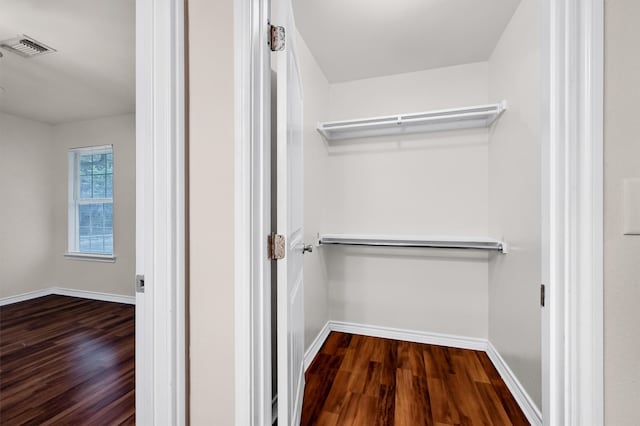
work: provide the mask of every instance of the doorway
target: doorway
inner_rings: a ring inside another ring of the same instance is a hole
[[[74,95],[86,89],[98,90],[89,99],[97,104],[104,98],[112,101],[120,96],[125,99],[131,112],[135,104],[134,136],[129,147],[136,152],[129,159],[131,176],[114,191],[117,203],[118,194],[138,195],[125,203],[132,211],[125,219],[131,227],[121,241],[136,242],[131,255],[124,259],[131,267],[121,284],[128,292],[126,297],[94,292],[83,296],[108,298],[109,301],[133,303],[134,297],[136,308],[136,399],[136,423],[154,425],[156,419],[171,419],[171,424],[182,424],[186,421],[185,250],[185,161],[184,4],[176,1],[157,2],[139,0],[134,2],[103,2],[78,4],[75,13],[81,15],[75,20],[62,13],[56,13],[56,3],[38,4],[19,2],[5,2],[6,6],[22,10],[25,23],[43,25],[59,24],[55,30],[64,33],[74,29],[74,25],[85,25],[88,33],[104,30],[99,41],[73,56],[72,60],[76,70],[99,70],[98,77],[51,74],[64,78],[66,85],[58,97],[54,96],[56,87],[46,87],[39,93],[53,104],[67,105]],[[87,52],[99,55],[96,49],[111,31],[100,26],[102,22],[108,23],[110,19],[127,26],[128,30],[112,36],[118,43],[108,45],[108,56],[104,51],[102,59],[114,56],[113,61],[102,70],[98,65],[100,61],[78,61]],[[106,13],[93,28],[85,17],[95,13],[97,3],[101,6],[99,12],[106,12],[125,3],[129,13]],[[9,107],[9,85],[2,84],[0,108]],[[46,40],[37,40],[42,42],[42,48],[51,48],[50,57],[65,50]],[[107,83],[126,86],[129,81],[131,93],[102,87]],[[131,65],[106,72],[125,56]],[[98,108],[90,101],[81,114],[94,114]],[[9,75],[4,61],[8,54],[1,49],[4,57],[0,59],[4,78]],[[77,32],[70,38],[74,46],[82,45]],[[120,236],[116,235],[114,241],[117,265]],[[139,290],[133,298],[136,274],[140,276]],[[63,212],[56,213],[62,218],[66,217],[68,208],[63,200]],[[26,81],[37,76],[32,73],[25,73],[20,77]],[[28,98],[10,98],[19,106]],[[51,255],[60,256],[67,251],[66,247]],[[133,73],[135,63],[135,75],[119,78],[122,73]],[[8,13],[2,16],[15,22],[15,17]],[[62,222],[60,234],[65,234],[66,225]],[[9,303],[16,302],[21,298],[11,297]],[[31,292],[27,298],[43,295]],[[98,136],[105,137],[109,132],[98,132]],[[1,290],[7,288],[3,280]],[[87,145],[84,139],[79,146]]]
[[[2,381],[13,385],[2,390],[2,420],[10,423],[39,422],[53,418],[63,422],[83,422],[100,418],[132,423],[135,419],[135,296],[132,278],[135,272],[136,136],[135,97],[135,4],[127,1],[103,2],[3,2],[0,22],[0,103],[3,195],[2,252],[5,259],[0,270],[0,298],[2,306]],[[104,34],[110,34],[110,44],[104,44]],[[39,391],[40,385],[56,392]],[[55,377],[55,386],[44,378]],[[110,389],[98,394],[97,388]]]
[[[598,68],[598,55],[590,56],[584,52],[598,52],[598,43],[599,37],[598,24],[603,16],[598,12],[598,2],[582,6],[552,5],[547,4],[541,16],[541,26],[542,40],[540,49],[542,69],[540,93],[543,112],[540,131],[541,146],[546,147],[542,152],[544,162],[561,159],[563,169],[568,170],[574,169],[579,165],[591,171],[586,181],[575,180],[573,185],[563,186],[569,182],[562,182],[555,180],[553,173],[548,180],[546,176],[549,170],[542,166],[542,179],[543,197],[549,197],[548,187],[556,195],[569,199],[573,196],[571,188],[575,188],[575,184],[582,185],[592,194],[593,186],[599,181],[597,165],[592,169],[598,160],[598,134],[597,129],[590,129],[586,134],[593,144],[594,150],[594,163],[590,163],[583,156],[579,161],[570,155],[559,158],[555,155],[562,150],[563,142],[559,140],[558,128],[552,126],[551,133],[549,126],[550,121],[554,126],[560,123],[567,124],[566,117],[559,114],[562,108],[571,108],[579,104],[567,102],[567,100],[585,96],[585,93],[598,93],[598,74],[591,80],[587,77],[595,75],[590,71]],[[568,393],[556,394],[554,390],[564,389],[554,381],[560,371],[567,371],[575,360],[558,355],[566,349],[558,346],[549,348],[545,343],[544,349],[541,353],[541,358],[544,358],[541,389],[542,399],[549,398],[556,407],[562,407],[566,401],[576,401],[581,398],[587,398],[586,394]],[[598,304],[589,304],[584,299],[572,304],[560,297],[553,297],[554,302],[550,305],[546,304],[546,308],[555,311],[559,309],[565,312],[584,312],[594,316],[597,323],[598,311]],[[589,337],[584,335],[564,334],[563,330],[565,326],[557,315],[554,321],[544,323],[542,334],[545,340],[549,339],[549,330],[555,330],[559,332],[551,331],[552,339],[558,338],[571,340],[575,339],[584,342],[589,341]],[[558,88],[569,83],[556,80],[560,74],[557,70],[572,66],[573,72],[577,75],[587,76],[579,90],[574,93],[563,92]],[[584,225],[595,229],[596,234],[571,234],[572,238],[576,238],[591,246],[598,247],[598,224],[596,213],[596,220],[592,221],[593,217],[586,217],[582,219],[576,216],[571,216],[571,221],[585,220]],[[555,20],[559,16],[568,16],[579,17],[581,28],[587,28],[591,37],[572,39],[568,27],[572,26],[561,19]],[[556,47],[563,44],[559,41],[561,37],[566,37],[574,44],[569,44],[567,49],[576,55],[586,55],[591,61],[582,62],[580,67],[574,62],[570,63],[557,58],[566,57],[566,52],[561,53]],[[574,117],[572,123],[581,122],[598,122],[598,97],[587,98],[590,108],[586,112],[589,116]],[[560,254],[552,249],[551,252],[543,250],[542,257],[546,259],[553,255],[556,260],[552,262],[552,266],[567,265],[571,256],[588,256],[584,253],[564,252],[564,256],[569,255],[569,257],[556,257]],[[573,281],[565,282],[556,275],[552,280],[551,291],[557,296],[573,284]],[[593,378],[598,378],[598,345],[595,344],[595,357],[585,357],[589,370],[594,372]],[[552,232],[548,239],[553,246],[569,235]],[[551,216],[553,221],[555,216],[564,206],[552,203],[551,207],[552,211]],[[589,276],[594,280],[589,284],[597,288],[602,283],[597,274]],[[596,395],[592,395],[595,399],[590,400],[593,407],[601,406],[602,401]],[[597,264],[601,259],[595,251],[587,255]],[[535,295],[538,303],[540,302],[540,287],[536,285]],[[548,365],[550,357],[551,363],[562,363],[562,367],[558,364],[550,370],[544,365]],[[544,409],[545,415],[551,416],[554,410]],[[577,385],[577,389],[588,389],[587,384]],[[549,229],[543,227],[546,242]],[[563,232],[572,232],[571,227],[563,228]],[[564,11],[559,15],[555,13],[559,10]],[[550,92],[551,102],[546,96]],[[546,405],[538,400],[538,405]],[[549,208],[549,204],[545,203],[545,208]],[[598,195],[597,186],[594,194]],[[587,409],[587,403],[582,408]],[[552,377],[551,383],[547,380]],[[586,15],[582,12],[589,11]],[[554,84],[549,85],[550,80]]]

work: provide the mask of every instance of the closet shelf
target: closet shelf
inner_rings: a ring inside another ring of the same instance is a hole
[[[328,141],[368,137],[429,132],[484,127],[489,127],[507,108],[506,100],[499,103],[452,109],[407,114],[367,118],[352,120],[325,122],[318,123],[317,129]]]
[[[365,235],[343,234],[318,234],[318,245],[346,245],[369,246],[394,247],[415,247],[432,248],[455,249],[464,249],[498,251],[503,253],[507,253],[507,243],[492,238],[478,237],[427,236],[405,236],[383,235]]]

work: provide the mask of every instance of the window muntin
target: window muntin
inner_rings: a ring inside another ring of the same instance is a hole
[[[70,198],[69,213],[69,252],[105,255],[113,255],[113,146],[90,147],[69,150],[69,194]]]

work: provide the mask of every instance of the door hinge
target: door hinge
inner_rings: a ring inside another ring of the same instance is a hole
[[[284,27],[278,26],[270,25],[270,41],[271,51],[283,51],[285,48],[285,44],[286,32]]]
[[[145,289],[145,280],[144,275],[136,275],[136,292],[139,293],[144,293]]]
[[[543,284],[541,284],[540,291],[540,303],[541,307],[545,307],[545,285]]]
[[[286,248],[285,239],[284,235],[283,235],[273,233],[268,236],[268,258],[271,260],[280,260],[285,258]]]

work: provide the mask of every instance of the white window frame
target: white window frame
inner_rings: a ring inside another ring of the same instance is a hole
[[[81,200],[79,196],[79,179],[80,167],[79,160],[81,155],[89,153],[111,153],[114,157],[114,152],[113,145],[103,145],[99,146],[86,147],[69,149],[68,154],[68,242],[67,251],[65,257],[73,259],[105,261],[115,261],[115,235],[112,253],[106,253],[84,252],[80,251],[78,226],[79,222],[78,214],[80,205],[86,204],[109,203],[115,204],[113,194],[111,198]]]

